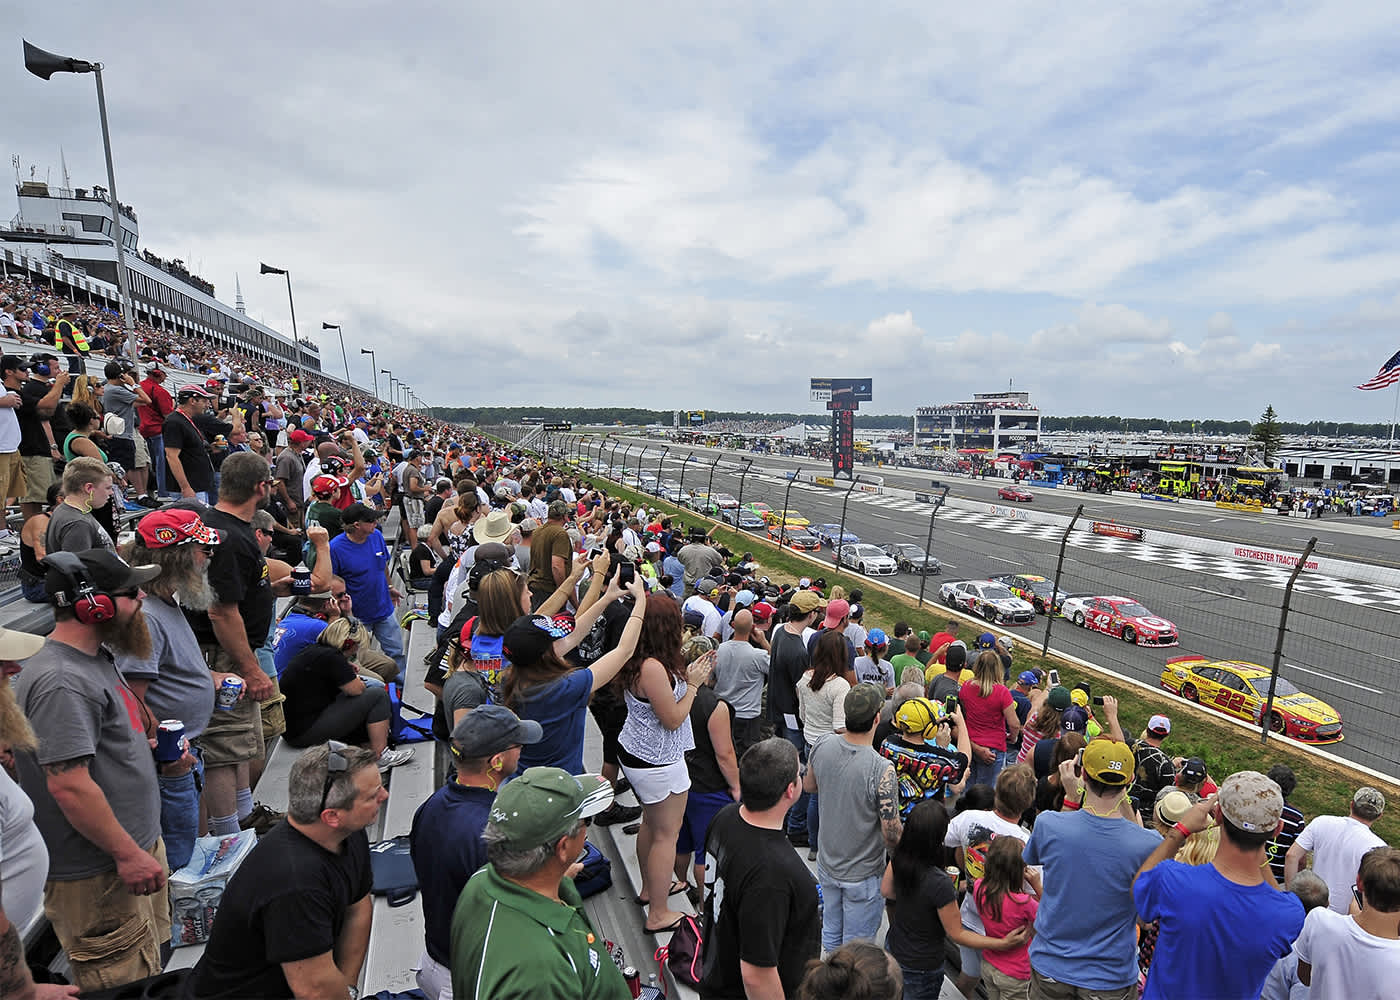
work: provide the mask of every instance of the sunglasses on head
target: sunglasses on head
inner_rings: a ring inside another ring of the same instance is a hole
[[[330,739],[327,743],[328,756],[327,771],[324,781],[318,814],[325,810],[329,792],[336,776],[348,770],[348,761],[343,753],[347,748],[347,744]]]

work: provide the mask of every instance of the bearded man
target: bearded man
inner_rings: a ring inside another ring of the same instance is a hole
[[[160,797],[152,745],[157,722],[117,672],[112,653],[144,658],[151,654],[151,637],[142,610],[143,586],[161,573],[157,566],[132,566],[108,549],[89,549],[79,553],[55,552],[45,557],[45,587],[54,612],[55,626],[41,649],[29,659],[15,683],[17,702],[40,736],[37,750],[16,755],[21,785],[35,806],[35,820],[49,849],[50,861],[43,909],[71,962],[73,979],[83,992],[114,988],[161,972],[161,948],[170,938],[170,915],[166,879],[167,866],[160,828]]]
[[[196,511],[171,508],[148,513],[139,523],[129,557],[134,564],[159,566],[160,574],[148,584],[142,612],[152,639],[149,655],[142,657],[126,653],[117,654],[116,666],[150,716],[158,721],[177,720],[184,724],[184,736],[192,743],[202,734],[214,711],[215,691],[230,674],[209,670],[195,635],[181,608],[206,612],[214,597],[206,572],[212,548],[222,541],[222,533],[206,525]],[[197,749],[173,761],[156,763],[161,800],[161,830],[171,870],[179,870],[189,862],[198,833],[199,799],[203,770]]]

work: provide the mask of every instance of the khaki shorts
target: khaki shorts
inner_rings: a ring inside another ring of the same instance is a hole
[[[26,483],[26,494],[21,498],[23,502],[42,504],[46,503],[48,490],[55,480],[53,460],[50,456],[23,456],[21,460]]]
[[[151,462],[151,458],[149,448],[145,438],[138,433],[134,435],[135,453],[134,468],[146,468],[150,466]]]
[[[196,741],[203,752],[206,767],[230,766],[264,757],[264,742],[262,732],[261,704],[245,694],[231,710],[225,711],[216,708],[206,728]],[[234,673],[232,660],[223,649],[206,650],[206,656],[210,658],[211,670]]]
[[[8,500],[10,498],[24,498],[27,488],[26,479],[23,467],[23,461],[18,452],[0,454],[0,483],[3,487],[3,497]]]
[[[276,737],[282,736],[286,731],[286,723],[283,705],[286,700],[285,696],[281,693],[277,678],[271,677],[275,692],[270,698],[261,703],[261,716],[262,738],[265,745]]]
[[[377,676],[387,684],[397,678],[399,671],[397,662],[377,648],[362,648],[355,656],[356,665],[363,671],[367,671]]]
[[[160,947],[170,939],[171,925],[168,885],[148,897],[132,895],[115,871],[70,881],[48,880],[44,894],[44,911],[70,960],[73,980],[82,992],[112,989],[161,972]],[[158,841],[149,853],[159,861],[162,871],[169,871],[163,841]]]
[[[402,501],[404,517],[410,527],[415,530],[424,524],[425,516],[425,500],[405,496]]]

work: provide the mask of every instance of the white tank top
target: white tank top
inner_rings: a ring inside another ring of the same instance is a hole
[[[684,759],[685,752],[695,747],[691,722],[688,715],[676,730],[668,730],[658,718],[649,702],[636,697],[631,691],[624,691],[627,714],[618,742],[627,752],[644,761],[658,765],[674,763]],[[676,703],[684,697],[688,689],[686,680],[678,679],[672,688]]]

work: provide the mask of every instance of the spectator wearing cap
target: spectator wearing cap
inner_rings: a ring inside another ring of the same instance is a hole
[[[173,508],[149,513],[138,524],[130,558],[138,565],[157,565],[161,573],[146,584],[147,597],[141,607],[152,642],[146,655],[125,652],[116,657],[116,666],[136,697],[155,720],[181,720],[186,740],[197,742],[213,715],[215,691],[225,676],[211,674],[179,600],[194,608],[207,608],[211,594],[208,578],[209,553],[222,541],[222,534],[204,524],[197,512]],[[183,868],[189,861],[198,832],[203,769],[196,752],[171,761],[156,761],[161,801],[161,828],[171,870]]]
[[[683,602],[682,611],[688,613],[699,613],[702,618],[700,634],[719,642],[722,626],[722,614],[714,602],[719,590],[719,584],[713,579],[707,577],[696,581],[694,593]]]
[[[950,620],[943,629],[925,640],[926,647],[930,652],[929,660],[936,660],[941,666],[944,662],[944,653],[948,646],[958,641],[958,623]],[[925,666],[929,666],[929,661],[925,661]]]
[[[547,509],[547,519],[535,533],[531,545],[531,565],[528,576],[532,607],[539,608],[569,575],[573,548],[565,525],[569,514],[569,505],[561,499],[551,502]]]
[[[967,650],[965,644],[959,640],[954,640],[939,647],[938,654],[925,668],[925,676],[928,698],[941,703],[951,694],[959,694],[962,684],[962,674],[967,662]]]
[[[946,799],[964,789],[970,755],[966,726],[959,707],[954,705],[951,713],[942,705],[921,696],[903,699],[896,693],[890,735],[878,744],[878,751],[894,765],[898,781],[902,820],[906,819],[917,803],[926,799]]]
[[[845,629],[849,622],[850,603],[843,599],[833,598],[826,603],[824,616],[819,627],[805,637],[809,652],[813,650],[822,632],[835,631],[842,635],[847,653],[847,671],[853,675],[857,653],[857,649],[845,635]]]
[[[714,672],[716,697],[730,707],[733,715],[731,725],[735,754],[741,758],[746,749],[763,739],[762,698],[770,666],[770,653],[766,639],[756,632],[753,612],[742,609],[734,613],[732,637],[718,646]]]
[[[147,395],[150,403],[137,406],[138,432],[144,440],[150,459],[152,478],[149,489],[154,496],[165,493],[166,467],[163,433],[163,422],[175,408],[175,402],[164,386],[167,374],[157,366],[152,366],[147,369],[146,377],[140,382],[140,387]]]
[[[166,418],[162,429],[167,471],[165,488],[185,498],[208,504],[214,487],[214,468],[208,444],[209,440],[197,422],[206,415],[213,397],[201,386],[192,384],[180,388],[176,395],[176,407]]]
[[[357,501],[342,511],[343,533],[331,541],[330,552],[333,572],[344,578],[359,618],[374,635],[386,655],[393,659],[402,673],[405,664],[401,628],[394,614],[394,607],[403,597],[389,582],[391,569],[389,547],[377,525],[382,513]]]
[[[97,547],[115,549],[114,539],[92,513],[111,502],[113,491],[113,477],[107,465],[96,458],[78,457],[66,464],[62,480],[62,500],[55,506],[45,533],[44,546],[48,553],[61,551],[78,552]]]
[[[1058,770],[1065,796],[1063,811],[1040,814],[1022,855],[1028,864],[1043,866],[1044,891],[1030,952],[1033,996],[1062,998],[1094,996],[1114,1000],[1135,1000],[1138,977],[1135,942],[1135,911],[1130,890],[1138,869],[1162,841],[1155,832],[1141,828],[1124,808],[1135,768],[1131,750],[1126,744],[1102,738],[1087,745],[1079,759],[1067,759]]]
[[[66,371],[61,369],[53,355],[37,354],[23,367],[12,364],[2,372],[5,390],[19,393],[21,403],[15,410],[20,430],[19,453],[24,474],[25,491],[21,497],[21,509],[26,520],[40,513],[44,508],[48,488],[55,482],[54,461],[62,456],[49,421],[55,412],[70,378]]]
[[[990,632],[982,632],[973,643],[974,652],[991,651],[996,654],[1002,666],[1003,672],[1003,682],[1009,684],[1012,676],[1012,658],[1010,650],[1010,640],[1004,637],[1000,637]]]
[[[797,749],[802,758],[806,760],[806,745],[798,715],[797,683],[810,666],[810,655],[803,637],[823,607],[820,597],[809,590],[798,590],[788,600],[789,618],[782,626],[774,630],[770,639],[770,656],[768,696],[768,713],[776,734],[789,740]],[[807,846],[807,795],[805,790],[788,818],[788,833],[795,846]]]
[[[1397,923],[1400,919],[1400,850],[1388,847],[1371,848],[1361,859],[1355,883],[1355,905],[1344,917],[1321,905],[1308,913],[1300,936],[1294,946],[1299,982],[1309,986],[1316,997],[1375,998],[1393,995],[1400,976],[1400,942],[1397,938]]]
[[[345,530],[342,512],[333,502],[347,482],[344,477],[326,474],[314,476],[311,482],[311,501],[307,507],[302,521],[303,527],[315,523],[324,527],[332,538],[339,536]]]
[[[626,1000],[631,994],[602,937],[590,923],[572,879],[567,876],[586,843],[586,819],[607,809],[614,795],[607,781],[591,774],[576,777],[559,768],[532,768],[500,790],[483,833],[488,862],[466,885],[455,908],[451,928],[451,978],[455,1000],[530,1000],[547,997],[586,997],[592,1000]]]
[[[1289,801],[1297,785],[1297,779],[1291,768],[1283,764],[1274,764],[1266,774],[1279,785],[1285,801],[1282,817],[1283,826],[1269,846],[1269,858],[1275,880],[1281,885],[1287,884],[1286,854],[1305,826],[1304,814]]]
[[[902,832],[895,767],[872,747],[874,725],[884,702],[884,693],[872,685],[856,684],[843,699],[845,730],[819,742],[810,754],[803,787],[810,795],[818,793],[821,822],[827,833],[819,841],[817,873],[823,896],[822,949],[831,952],[849,940],[875,938],[884,910],[880,889],[886,851],[894,851]]]
[[[111,458],[128,470],[132,487],[136,489],[139,503],[148,507],[160,505],[148,495],[147,485],[150,460],[144,437],[137,433],[138,427],[137,406],[150,404],[150,398],[141,387],[133,370],[128,365],[112,360],[105,365],[104,372],[106,383],[102,396],[102,407],[106,413],[121,420],[121,432],[109,435],[107,450]]]
[[[1150,822],[1159,791],[1176,784],[1176,768],[1172,759],[1160,748],[1171,731],[1171,721],[1167,716],[1158,714],[1150,717],[1144,731],[1132,745],[1136,766],[1134,780],[1130,793],[1130,797],[1143,819],[1144,825]]]
[[[856,650],[860,650],[865,646],[867,631],[863,624],[864,608],[853,595],[849,600],[848,623],[843,631]]]
[[[522,746],[538,743],[544,732],[538,723],[520,719],[503,705],[485,704],[470,711],[453,727],[449,745],[455,769],[455,780],[444,785],[416,810],[410,833],[410,850],[423,900],[425,947],[417,975],[418,985],[428,997],[438,997],[451,987],[451,931],[453,910],[469,879],[488,862],[482,836],[500,785],[515,772]]]
[[[1032,705],[1030,693],[1039,687],[1040,679],[1038,673],[1033,670],[1021,671],[1017,678],[1015,686],[1011,688],[1012,697],[1015,704],[1017,716],[1023,728],[1029,715]]]
[[[1178,757],[1173,762],[1177,769],[1177,774],[1175,783],[1177,787],[1203,798],[1216,793],[1218,786],[1210,779],[1206,764],[1201,757],[1182,758]]]
[[[1369,850],[1386,845],[1384,841],[1372,831],[1372,826],[1385,810],[1385,799],[1380,791],[1370,786],[1364,786],[1355,791],[1347,817],[1323,816],[1317,817],[1307,824],[1285,854],[1285,870],[1288,881],[1301,868],[1310,852],[1312,856],[1312,869],[1327,882],[1329,890],[1329,908],[1337,913],[1347,913],[1361,859]]]
[[[915,637],[919,640],[920,648],[915,654],[921,665],[926,668],[933,657],[933,650],[931,646],[931,634],[926,630],[920,630]]]
[[[689,542],[678,550],[676,555],[684,570],[683,577],[685,589],[693,588],[700,579],[705,578],[719,579],[725,572],[725,561],[719,551],[710,544],[710,537],[700,527],[692,528]]]
[[[858,682],[867,682],[877,684],[884,689],[886,697],[892,696],[895,685],[895,671],[891,660],[884,658],[889,646],[889,640],[883,630],[876,628],[866,633],[863,644],[864,652],[855,661],[854,670]]]
[[[1279,830],[1284,799],[1276,783],[1257,771],[1240,771],[1227,778],[1216,797],[1195,803],[1142,864],[1133,883],[1133,898],[1141,919],[1161,921],[1157,944],[1143,995],[1144,1000],[1206,996],[1257,997],[1276,961],[1288,953],[1303,927],[1304,907],[1296,896],[1276,891],[1266,857],[1267,845]],[[1220,826],[1222,835],[1213,861],[1200,867],[1173,860],[1188,839],[1203,832],[1212,821]]]
[[[301,453],[314,440],[312,436],[299,428],[294,428],[288,435],[288,446],[279,453],[273,467],[274,487],[279,497],[293,516],[299,515],[306,504],[306,464]]]

